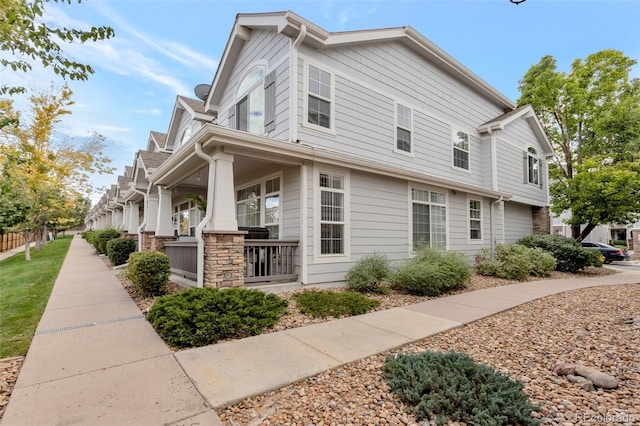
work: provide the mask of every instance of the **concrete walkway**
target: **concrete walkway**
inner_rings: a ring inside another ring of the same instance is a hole
[[[547,280],[522,283],[450,296],[417,304],[289,330],[172,353],[162,342],[142,316],[112,273],[95,254],[90,246],[78,237],[74,239],[33,342],[1,426],[31,424],[35,425],[56,424],[215,425],[221,423],[210,407],[219,407],[246,397],[262,393],[361,358],[380,353],[548,295],[580,288],[613,284],[640,283],[640,272],[624,272],[616,275],[576,280]]]

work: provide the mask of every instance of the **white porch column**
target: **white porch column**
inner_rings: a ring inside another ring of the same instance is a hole
[[[174,236],[172,219],[173,215],[171,190],[158,186],[158,194],[157,217],[155,231],[155,236]]]
[[[107,211],[107,228],[112,228],[113,226],[113,216],[112,211]]]
[[[145,227],[144,231],[155,231],[157,226],[158,212],[159,195],[156,193],[151,193],[147,196],[145,213]]]
[[[128,232],[129,228],[129,223],[131,215],[131,207],[129,202],[125,202],[124,212],[123,217],[123,224],[122,229],[126,232]]]
[[[128,231],[129,234],[135,234],[138,232],[139,224],[139,204],[135,202],[129,202],[131,207],[130,208],[130,213]]]
[[[211,156],[215,161],[215,167],[209,169],[208,201],[212,200],[213,213],[210,222],[205,225],[205,230],[226,231],[238,231],[235,206],[233,167],[234,155],[218,152]]]
[[[113,222],[114,228],[118,230],[122,230],[123,226],[123,213],[122,208],[118,206],[114,210]]]

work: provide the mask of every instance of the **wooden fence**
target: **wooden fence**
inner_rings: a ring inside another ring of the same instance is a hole
[[[19,247],[24,245],[24,238],[22,234],[12,233],[5,234],[0,234],[0,253],[14,248]]]

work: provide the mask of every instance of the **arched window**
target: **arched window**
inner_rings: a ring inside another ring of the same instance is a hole
[[[187,127],[184,131],[182,137],[180,141],[180,146],[184,145],[187,140],[191,137],[192,131],[190,127]]]
[[[264,89],[264,67],[259,66],[250,70],[244,77],[239,86],[236,94],[235,119],[236,129],[252,133],[259,134],[264,133],[265,94]]]
[[[529,147],[527,154],[527,161],[528,183],[536,185],[540,185],[540,167],[538,153],[533,147]]]

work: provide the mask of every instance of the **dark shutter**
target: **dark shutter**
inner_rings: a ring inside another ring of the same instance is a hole
[[[523,183],[528,185],[529,181],[529,172],[528,157],[528,153],[525,151],[523,154],[523,170],[524,174]]]
[[[276,74],[275,70],[270,73],[266,75],[264,84],[265,94],[265,113],[264,118],[265,134],[275,130],[275,122],[276,90]]]
[[[236,107],[235,105],[231,107],[230,107],[227,114],[228,122],[228,127],[234,129],[236,128],[235,111]]]
[[[546,176],[545,168],[546,166],[546,162],[543,158],[539,158],[538,161],[539,187],[543,189],[544,176]]]

